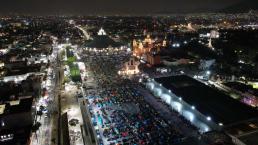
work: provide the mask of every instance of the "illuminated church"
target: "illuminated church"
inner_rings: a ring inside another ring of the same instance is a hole
[[[138,41],[138,42],[134,39],[132,43],[133,51],[133,55],[141,59],[146,60],[149,64],[153,65],[160,64],[160,57],[159,52],[160,54],[161,49],[167,46],[167,42],[165,38],[163,41],[159,42],[156,41],[151,38],[150,35],[146,35],[148,36],[142,41]]]
[[[167,44],[166,37],[161,43],[157,42],[151,38],[149,34],[148,34],[144,40],[142,41],[137,41],[134,39],[132,43],[133,50],[133,54],[138,57],[140,57],[152,51],[153,48],[157,48],[159,53],[160,49],[167,46]]]
[[[134,57],[130,57],[129,62],[128,60],[125,64],[124,62],[122,69],[117,73],[120,75],[126,75],[130,76],[131,75],[138,74],[139,72],[139,68],[138,68],[140,64],[140,62]]]
[[[150,52],[151,48],[153,48],[153,44],[154,42],[150,37],[150,35],[146,35],[148,36],[141,42],[142,41],[137,42],[136,40],[133,40],[133,53],[134,55],[140,57],[144,55],[142,54],[145,54],[149,52]]]

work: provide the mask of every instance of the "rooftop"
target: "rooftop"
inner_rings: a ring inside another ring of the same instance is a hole
[[[107,36],[105,31],[103,29],[99,29],[101,30],[99,31],[97,36],[91,41],[85,44],[86,47],[93,48],[102,49],[100,48],[116,47],[120,47],[122,44],[118,42],[115,41],[108,36]]]
[[[228,125],[244,121],[251,119],[258,118],[258,111],[236,100],[221,92],[202,83],[190,77],[183,75],[179,76],[175,76],[159,78],[156,78],[155,81],[162,84],[165,88],[169,89],[173,92],[178,96],[182,97],[184,101],[191,105],[194,105],[197,110],[203,114],[211,117],[214,122],[219,123],[223,123],[224,125]]]
[[[257,144],[258,140],[257,135],[258,137],[258,132],[257,131],[252,133],[239,137],[240,140],[247,145],[253,145]]]
[[[32,102],[32,97],[23,97],[25,98],[13,101],[6,102],[5,104],[1,104],[0,107],[0,116],[8,114],[19,113],[23,112],[27,112],[31,110]]]
[[[120,47],[121,45],[121,43],[115,41],[106,35],[99,35],[95,37],[94,40],[91,41],[85,44],[87,45],[84,46],[91,48],[100,48],[98,49],[102,48],[115,47]]]

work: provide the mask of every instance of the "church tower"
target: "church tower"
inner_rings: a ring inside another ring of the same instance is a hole
[[[208,46],[209,48],[213,48],[212,44],[212,40],[213,39],[209,38]]]

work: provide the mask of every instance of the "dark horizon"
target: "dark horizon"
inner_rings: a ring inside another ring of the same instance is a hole
[[[227,12],[229,7],[230,11],[228,12],[245,12],[251,9],[257,9],[255,5],[256,4],[255,0],[249,0],[245,1],[241,0],[196,0],[195,1],[189,0],[183,0],[179,1],[173,0],[161,0],[157,1],[151,0],[147,1],[128,0],[124,0],[121,5],[121,0],[114,0],[104,1],[98,0],[94,1],[84,0],[75,0],[71,1],[65,0],[25,0],[21,1],[13,0],[9,0],[1,2],[0,9],[0,13],[5,14],[20,14],[43,15],[49,15],[53,14],[64,15],[68,14],[89,15],[141,15],[164,14],[191,13],[214,12]],[[245,5],[241,4],[245,2]],[[242,9],[238,6],[243,7]]]

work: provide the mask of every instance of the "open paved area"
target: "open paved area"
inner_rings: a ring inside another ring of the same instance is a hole
[[[98,143],[106,145],[119,144],[161,144],[159,145],[175,144],[183,141],[186,136],[198,136],[197,131],[177,114],[168,109],[162,103],[157,101],[154,97],[147,93],[143,88],[137,87],[139,84],[123,77],[118,75],[119,66],[124,61],[117,61],[125,59],[124,62],[126,61],[126,56],[113,54],[109,57],[113,57],[116,59],[110,59],[101,54],[97,56],[91,55],[94,60],[88,59],[87,53],[82,53],[82,59],[86,63],[87,72],[86,79],[84,83],[85,87],[84,90],[86,94],[86,103],[88,104],[87,108],[89,109],[91,118],[91,123],[95,131]],[[167,117],[163,114],[169,114],[173,116]]]

